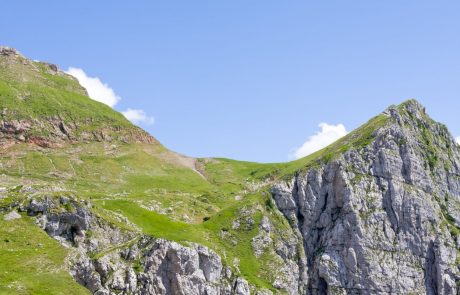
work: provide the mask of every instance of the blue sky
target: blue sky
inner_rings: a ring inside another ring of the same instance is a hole
[[[139,109],[155,119],[140,124],[170,149],[192,156],[217,156],[256,161],[286,161],[313,135],[319,131],[321,122],[337,127],[341,123],[349,132],[390,105],[416,97],[434,118],[447,124],[454,136],[460,136],[459,112],[460,108],[460,1],[209,1],[36,1],[6,0],[0,2],[0,44],[14,47],[30,58],[56,63],[63,69],[75,67],[109,85],[121,100],[113,107],[118,110]]]

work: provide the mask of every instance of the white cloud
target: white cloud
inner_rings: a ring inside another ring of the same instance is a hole
[[[297,148],[291,156],[291,158],[298,159],[304,157],[313,153],[327,146],[348,133],[344,125],[343,124],[331,125],[327,123],[320,123],[318,126],[322,129],[315,134],[311,136],[305,141],[301,147]]]
[[[127,110],[122,112],[123,115],[134,124],[139,124],[143,123],[147,125],[152,125],[154,122],[154,118],[155,117],[149,116],[145,113],[145,111],[138,109],[134,109],[128,108]]]
[[[460,143],[460,137],[456,137],[456,141],[459,145]]]
[[[66,73],[71,75],[75,77],[83,87],[87,90],[89,97],[95,100],[105,104],[113,108],[122,98],[116,95],[113,89],[106,84],[101,81],[98,77],[89,77],[83,70],[79,68],[70,67]],[[154,117],[147,115],[145,111],[138,109],[133,109],[129,108],[121,113],[134,124],[141,124],[152,125],[154,122]]]
[[[89,97],[95,100],[105,104],[111,107],[115,106],[121,98],[117,96],[111,87],[104,83],[97,77],[89,77],[82,69],[70,67],[66,73],[67,73],[75,77],[83,87],[87,90]]]

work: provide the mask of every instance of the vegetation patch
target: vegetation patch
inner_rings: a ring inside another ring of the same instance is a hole
[[[32,219],[24,215],[20,219],[16,219],[8,221],[3,220],[3,215],[0,215],[0,294],[41,294],[45,295],[52,294],[90,294],[88,290],[74,281],[64,266],[64,260],[67,254],[67,250],[60,245],[56,240],[50,238],[47,234],[34,224]]]

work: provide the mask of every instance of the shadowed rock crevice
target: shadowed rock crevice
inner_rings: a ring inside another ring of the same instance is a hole
[[[326,281],[322,278],[319,279],[319,280],[317,292],[318,295],[327,295],[328,293],[328,285]]]
[[[438,292],[438,288],[437,284],[438,276],[437,271],[436,260],[435,245],[433,241],[432,240],[429,244],[426,258],[425,269],[425,278],[426,294],[428,295],[432,295],[439,294]]]

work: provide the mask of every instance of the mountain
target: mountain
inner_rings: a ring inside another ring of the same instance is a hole
[[[2,110],[1,143],[7,143],[13,140],[32,142],[42,145],[58,144],[64,141],[101,141],[115,139],[130,142],[151,142],[155,140],[144,131],[134,126],[121,114],[113,111],[110,107],[89,99],[85,89],[81,87],[76,79],[58,69],[56,65],[28,60],[14,49],[6,47],[0,47],[0,91],[1,99],[0,106]]]
[[[430,119],[423,106],[413,99],[389,108],[346,136],[322,150],[302,159],[286,163],[264,164],[212,158],[190,158],[171,151],[109,107],[90,99],[76,80],[51,64],[32,61],[10,48],[0,48],[0,55],[0,216],[0,294],[335,294],[457,294],[460,290],[460,149],[445,126]]]

